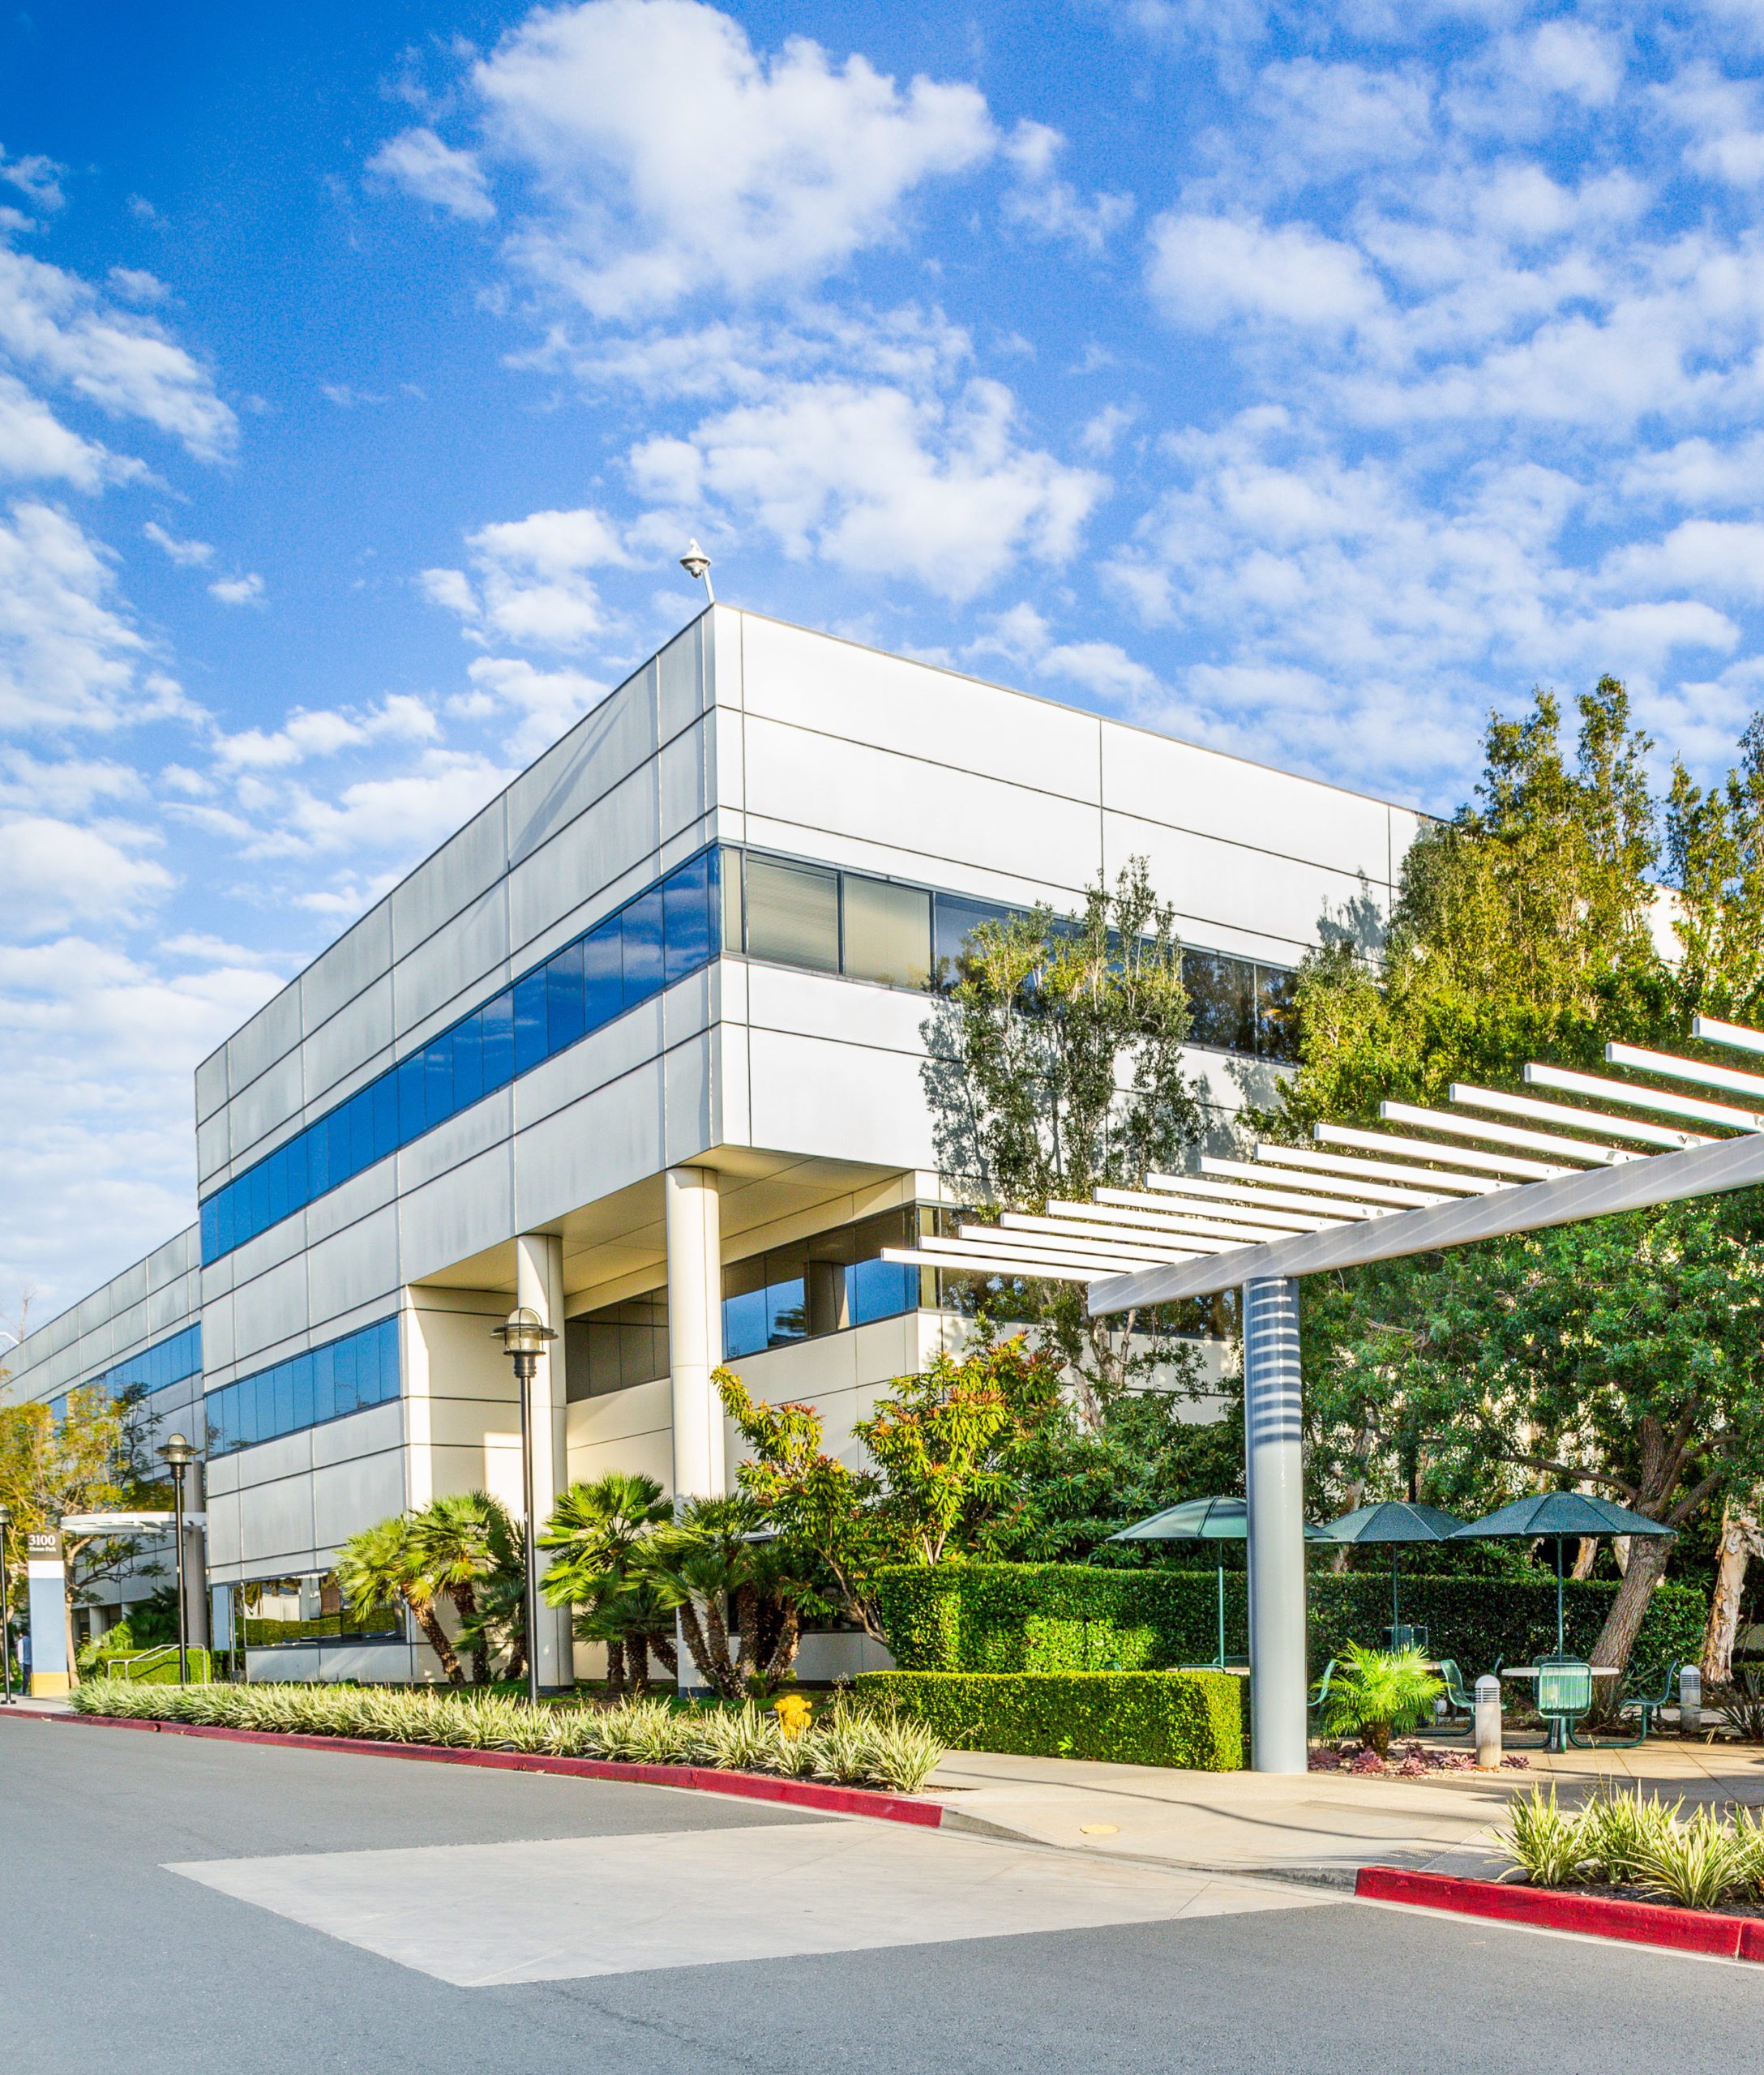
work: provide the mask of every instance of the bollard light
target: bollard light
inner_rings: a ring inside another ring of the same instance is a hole
[[[1702,1730],[1702,1684],[1700,1667],[1687,1663],[1681,1668],[1679,1722],[1681,1735],[1686,1737],[1699,1736]]]
[[[1502,1758],[1502,1717],[1501,1684],[1496,1675],[1486,1673],[1477,1679],[1475,1692],[1475,1728],[1477,1767],[1480,1769],[1500,1769]]]

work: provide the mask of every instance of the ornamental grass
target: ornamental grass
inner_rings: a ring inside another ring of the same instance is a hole
[[[656,1765],[688,1765],[910,1792],[921,1789],[944,1756],[944,1746],[923,1724],[839,1699],[818,1719],[790,1734],[775,1713],[755,1705],[684,1711],[661,1699],[634,1698],[607,1709],[563,1705],[534,1709],[516,1696],[422,1688],[338,1687],[304,1683],[169,1687],[106,1680],[83,1685],[71,1696],[76,1710],[91,1716],[468,1749],[499,1750]]]
[[[1578,1810],[1560,1807],[1553,1785],[1546,1791],[1540,1785],[1512,1804],[1507,1826],[1496,1835],[1496,1846],[1514,1869],[1539,1887],[1599,1886],[1629,1890],[1687,1907],[1712,1910],[1729,1902],[1749,1906],[1764,1902],[1764,1823],[1749,1809],[1728,1818],[1703,1807],[1682,1816],[1683,1803],[1600,1786]]]

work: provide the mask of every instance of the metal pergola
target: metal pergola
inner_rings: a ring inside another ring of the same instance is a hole
[[[1454,1083],[1445,1109],[1384,1102],[1378,1131],[1319,1123],[1312,1146],[1257,1144],[1249,1159],[1203,1157],[1192,1174],[1150,1175],[1143,1190],[1098,1188],[1093,1202],[1051,1201],[1043,1214],[1004,1213],[995,1227],[963,1224],[956,1235],[884,1251],[891,1260],[1004,1278],[1030,1277],[1084,1282],[1092,1316],[1110,1316],[1240,1288],[1244,1336],[1253,1766],[1262,1772],[1304,1772],[1308,1733],[1297,1278],[1740,1188],[1764,1181],[1764,1074],[1612,1042],[1604,1057],[1624,1077],[1528,1064],[1524,1094]],[[1741,1055],[1764,1055],[1764,1032],[1698,1016],[1693,1038]]]

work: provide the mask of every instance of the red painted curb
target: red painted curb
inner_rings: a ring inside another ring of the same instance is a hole
[[[1608,1897],[1519,1886],[1381,1867],[1367,1867],[1359,1872],[1355,1893],[1360,1898],[1398,1902],[1701,1953],[1764,1962],[1764,1921]]]
[[[941,1804],[876,1790],[841,1786],[698,1766],[662,1765],[507,1751],[465,1749],[294,1733],[244,1731],[218,1726],[69,1713],[14,1718],[65,1725],[99,1726],[382,1757],[600,1779],[707,1792],[926,1827],[940,1827],[944,1812]]]

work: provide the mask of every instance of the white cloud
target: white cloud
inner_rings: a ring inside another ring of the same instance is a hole
[[[113,600],[112,567],[103,550],[64,512],[40,503],[25,500],[11,507],[10,524],[0,520],[0,728],[60,732],[71,728],[103,729],[191,711],[177,685],[153,665],[148,644]]]
[[[499,738],[509,756],[524,761],[535,757],[566,733],[610,689],[606,683],[568,668],[542,671],[524,659],[482,657],[473,661],[468,673],[473,690],[452,702],[454,710],[475,719],[508,713],[516,717],[514,730]]]
[[[254,605],[262,602],[265,593],[264,582],[261,575],[255,572],[248,572],[236,576],[216,580],[208,585],[208,593],[219,601],[229,605]]]
[[[500,638],[522,647],[564,651],[579,647],[603,630],[606,614],[589,572],[597,567],[627,565],[630,558],[610,521],[595,509],[537,511],[524,520],[487,524],[466,538],[476,582],[459,570],[430,569],[419,580],[430,601],[459,614],[473,639]]]
[[[41,814],[0,817],[0,884],[6,887],[7,926],[15,935],[37,936],[59,931],[76,922],[92,919],[112,922],[132,919],[169,892],[174,882],[169,871],[139,852],[149,840],[144,831],[123,828],[96,828]]]
[[[174,536],[155,521],[149,520],[143,526],[143,534],[151,542],[159,547],[176,566],[182,567],[201,567],[212,562],[215,551],[212,544],[195,539],[183,539]]]
[[[1757,186],[1764,178],[1764,112],[1756,81],[1729,79],[1706,62],[1693,62],[1656,89],[1657,102],[1672,122],[1689,135],[1684,159],[1693,170],[1740,188]]]
[[[105,479],[136,473],[136,466],[109,454],[104,447],[79,435],[61,423],[46,404],[12,377],[0,371],[0,475],[22,480],[62,481],[79,490],[94,490]]]
[[[369,169],[414,195],[466,220],[486,222],[496,215],[482,170],[473,154],[447,146],[431,128],[417,126],[391,139],[369,162]]]
[[[353,858],[388,853],[412,862],[457,830],[515,776],[514,769],[475,753],[435,749],[424,755],[413,769],[389,777],[363,779],[345,786],[333,800],[301,789],[294,791],[280,826],[265,832],[255,848],[266,857],[295,854],[346,854]]]
[[[1259,319],[1331,332],[1354,327],[1380,314],[1385,295],[1362,255],[1351,246],[1296,223],[1271,226],[1260,220],[1171,212],[1152,225],[1147,281],[1154,298],[1172,321],[1201,330],[1221,327],[1239,321]]]
[[[108,278],[113,289],[125,300],[139,302],[155,302],[165,300],[170,293],[166,285],[149,271],[113,265],[109,270]]]
[[[1055,239],[1067,241],[1090,251],[1100,251],[1111,235],[1130,218],[1134,205],[1132,195],[1120,192],[1096,193],[1087,202],[1072,183],[1060,176],[1055,168],[1066,141],[1060,132],[1038,122],[1021,121],[1004,145],[1005,156],[1017,174],[1016,182],[1005,193],[1004,208],[1006,219]]]
[[[1106,459],[1113,452],[1122,434],[1137,420],[1137,410],[1112,403],[1104,406],[1083,426],[1079,436],[1079,444],[1088,456],[1098,460]]]
[[[26,195],[37,207],[53,211],[62,207],[65,198],[58,178],[67,169],[40,154],[27,154],[9,160],[0,148],[0,178]]]
[[[259,1007],[280,982],[257,962],[217,955],[162,973],[103,940],[69,933],[39,944],[0,946],[0,1114],[6,1118],[6,1188],[0,1191],[0,1256],[9,1279],[35,1281],[45,1318],[190,1221],[193,1192],[190,1106],[191,1076],[198,1061]]]
[[[972,168],[994,150],[996,139],[982,96],[973,86],[916,78],[904,88],[855,54],[840,65],[807,38],[791,37],[775,57],[758,54],[738,24],[696,0],[594,0],[535,12],[473,71],[490,151],[526,175],[537,201],[512,234],[512,250],[530,272],[603,318],[665,310],[703,289],[746,295],[775,285],[804,283],[841,267],[857,250],[897,235],[906,199],[927,180]]]
[[[640,491],[658,501],[689,505],[706,496],[762,525],[794,558],[814,554],[863,575],[908,577],[954,601],[972,597],[1021,558],[1061,565],[1075,554],[1084,522],[1107,487],[1104,478],[1018,443],[1012,396],[995,382],[972,380],[953,402],[909,397],[897,389],[832,381],[783,385],[769,402],[739,407],[699,426],[687,441],[651,441],[633,451],[632,468]]]
[[[66,387],[113,416],[139,418],[175,438],[199,458],[213,459],[230,451],[236,441],[238,423],[230,408],[216,396],[209,374],[150,317],[114,309],[77,276],[0,245],[0,349],[19,367]]]
[[[377,708],[363,712],[294,708],[280,728],[272,730],[253,729],[217,735],[212,747],[216,765],[223,772],[279,770],[382,739],[427,743],[438,738],[439,729],[434,712],[424,701],[408,695],[392,695]]]

